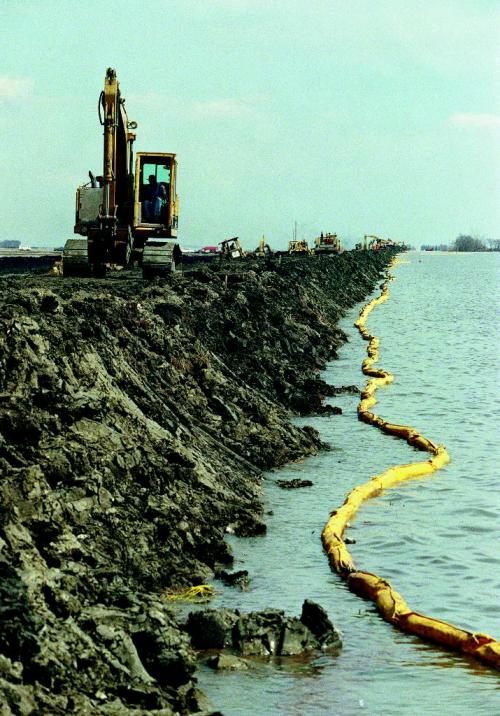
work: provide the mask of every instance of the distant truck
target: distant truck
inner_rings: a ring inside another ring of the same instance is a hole
[[[205,246],[199,250],[199,253],[204,254],[214,254],[219,253],[219,247],[217,246]]]
[[[316,255],[340,253],[342,250],[341,244],[337,234],[326,233],[326,234],[321,233],[321,235],[314,240],[315,247],[314,248],[314,252]]]

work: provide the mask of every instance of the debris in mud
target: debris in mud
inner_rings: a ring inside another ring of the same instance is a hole
[[[276,480],[276,484],[283,489],[294,489],[298,488],[309,487],[313,485],[312,480],[295,478],[290,480],[282,480],[280,479]]]
[[[215,596],[215,589],[210,585],[203,584],[190,587],[186,589],[176,590],[166,590],[163,596],[166,601],[170,601],[201,602],[207,602]]]
[[[0,279],[0,597],[0,700],[12,713],[89,714],[175,712],[184,714],[207,709],[196,687],[194,650],[162,593],[205,584],[216,572],[233,564],[231,548],[225,540],[226,528],[241,536],[264,532],[261,471],[313,454],[323,447],[315,429],[291,425],[290,415],[319,412],[330,387],[317,376],[346,338],[336,323],[345,310],[371,292],[390,257],[387,252],[355,252],[318,262],[313,259],[278,265],[255,262],[234,265],[203,265],[188,274],[145,283],[134,271],[120,271],[106,280],[33,275]]]

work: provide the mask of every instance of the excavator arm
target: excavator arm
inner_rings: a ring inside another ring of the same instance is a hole
[[[115,235],[118,222],[118,209],[125,209],[127,204],[131,203],[131,178],[133,171],[133,154],[132,147],[136,135],[128,130],[137,127],[136,122],[129,122],[125,107],[125,101],[121,96],[115,69],[108,68],[106,74],[104,88],[100,98],[99,107],[100,121],[104,128],[103,167],[103,200],[100,218],[111,236]]]

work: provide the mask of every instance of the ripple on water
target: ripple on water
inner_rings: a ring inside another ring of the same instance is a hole
[[[446,443],[452,463],[434,475],[385,492],[371,504],[365,503],[347,534],[358,541],[350,548],[359,567],[386,576],[414,609],[470,629],[500,636],[500,557],[495,541],[500,508],[497,483],[499,453],[493,428],[499,417],[493,396],[497,382],[495,344],[499,337],[490,295],[500,254],[468,255],[412,254],[411,263],[398,265],[389,301],[376,308],[369,318],[369,330],[381,336],[383,365],[395,373],[396,383],[379,393],[378,412],[393,422],[413,424],[432,440]],[[313,425],[342,452],[325,453],[281,471],[278,477],[307,476],[315,483],[307,496],[304,491],[282,491],[271,483],[279,473],[266,483],[267,509],[273,510],[267,536],[250,540],[230,539],[236,556],[235,569],[248,568],[252,579],[249,593],[224,589],[215,602],[248,610],[274,606],[298,615],[304,598],[314,598],[326,608],[344,635],[344,647],[338,657],[313,659],[309,669],[259,664],[245,674],[203,673],[201,684],[226,716],[350,714],[413,716],[419,715],[454,716],[458,712],[476,716],[500,713],[498,674],[479,662],[454,654],[397,631],[380,619],[374,606],[350,593],[344,581],[331,572],[320,544],[320,533],[331,509],[338,507],[352,488],[392,465],[414,461],[416,453],[405,444],[356,421],[356,396],[343,395],[331,401],[342,406],[344,414],[331,419],[318,418],[298,421]],[[329,366],[325,376],[332,384],[364,384],[358,372],[367,345],[351,333],[352,339],[342,350],[341,361]],[[350,315],[342,326],[349,332],[355,314]]]

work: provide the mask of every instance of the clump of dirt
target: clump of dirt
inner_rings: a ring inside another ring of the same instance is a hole
[[[294,427],[289,421],[291,413],[321,412],[324,396],[336,393],[318,374],[346,338],[336,325],[343,312],[373,289],[390,257],[390,252],[354,252],[326,259],[200,265],[168,279],[144,282],[135,271],[117,273],[104,280],[28,276],[3,279],[0,289],[0,613],[0,695],[6,714],[187,713],[208,708],[195,686],[195,656],[188,638],[161,597],[162,590],[200,584],[233,562],[224,536],[226,529],[243,536],[265,531],[261,502],[261,471],[318,451],[322,445],[314,429]]]

